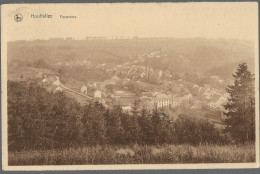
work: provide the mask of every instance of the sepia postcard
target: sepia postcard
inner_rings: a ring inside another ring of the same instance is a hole
[[[257,2],[190,2],[188,3],[136,3],[30,4],[6,4],[1,6],[1,100],[2,162],[3,170],[15,171],[46,170],[99,170],[176,169],[259,168],[259,97],[258,6]]]

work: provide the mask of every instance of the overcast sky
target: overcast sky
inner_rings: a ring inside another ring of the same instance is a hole
[[[3,34],[7,34],[7,40],[20,40],[47,39],[53,37],[73,37],[76,39],[83,39],[88,36],[103,36],[107,37],[122,36],[155,37],[167,37],[186,38],[195,37],[218,38],[229,38],[245,40],[252,40],[257,38],[258,30],[257,28],[258,24],[258,8],[256,2],[246,3],[239,2],[235,3],[207,3],[145,3],[141,4],[137,3],[109,4],[58,4],[46,5],[40,4],[28,5],[24,4],[17,6],[5,6],[1,13],[4,18],[2,25],[4,30]],[[53,19],[32,19],[30,14],[41,14],[39,13],[53,15]],[[18,13],[23,14],[23,22],[14,22],[14,15]],[[77,19],[61,19],[59,15],[68,15],[77,16]]]

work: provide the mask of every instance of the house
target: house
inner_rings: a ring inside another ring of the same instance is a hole
[[[86,86],[82,86],[80,92],[81,90],[81,93],[86,95],[87,93],[87,87]]]
[[[177,96],[173,96],[172,99],[171,104],[171,108],[174,108],[179,106],[183,103],[184,99],[182,96],[178,95]]]
[[[116,75],[115,75],[110,79],[114,81],[119,81],[121,79]]]
[[[155,96],[159,95],[161,93],[156,91],[155,93],[154,91],[152,95]]]
[[[135,97],[136,96],[128,95],[127,91],[115,91],[114,96],[114,100],[116,104],[123,106],[132,106],[136,99]],[[127,93],[124,93],[125,92]]]
[[[206,89],[204,93],[203,94],[206,99],[211,99],[216,93],[216,92],[210,89]]]
[[[155,104],[157,107],[158,108],[169,107],[171,103],[171,97],[165,94],[158,94],[157,96],[156,94],[155,100]]]
[[[115,85],[117,81],[116,81],[112,79],[109,79],[104,81],[105,85]]]
[[[100,102],[106,109],[110,106],[107,104],[107,100],[103,99],[102,98]]]
[[[199,89],[199,87],[196,83],[194,86],[193,84],[193,88]]]
[[[58,79],[52,83],[54,84],[52,85],[59,86],[60,84],[60,80]]]
[[[215,105],[218,109],[219,108],[224,111],[226,109],[222,106],[228,102],[227,98],[221,96],[216,102]]]
[[[73,40],[75,39],[71,37],[67,37],[66,40]]]
[[[114,94],[115,98],[134,98],[136,94],[126,90],[114,90]]]
[[[111,69],[106,69],[106,73],[109,73],[111,74],[115,71],[114,70],[110,68]]]
[[[185,95],[183,98],[184,100],[189,101],[191,100],[193,96],[191,95],[193,94],[188,93],[190,94]]]
[[[217,105],[218,103],[217,104],[218,100],[222,97],[219,95],[213,95],[210,99],[208,105],[210,108],[217,108],[221,105]],[[219,103],[221,101],[220,99]]]
[[[144,72],[140,74],[140,77],[143,78],[145,77],[145,73]]]
[[[224,83],[224,81],[222,80],[218,80],[219,83]]]
[[[43,73],[41,72],[40,72],[35,76],[38,78],[42,78],[43,77]]]
[[[165,76],[166,77],[172,78],[171,72],[167,70],[167,72],[166,70],[164,74]]]
[[[122,110],[125,114],[126,113],[130,114],[132,109],[131,106],[127,105],[128,106],[122,106]]]
[[[171,103],[171,108],[174,108],[180,105],[181,101],[180,103],[180,100],[176,100],[174,98]]]
[[[210,76],[210,78],[217,80],[219,79],[219,76]]]
[[[202,85],[205,87],[203,88],[209,89],[211,87],[209,86],[211,85],[207,84]]]
[[[197,108],[193,105],[192,104],[191,109],[195,109]]]
[[[110,94],[106,97],[111,98],[113,98],[111,99],[115,98],[114,94]]]
[[[102,68],[106,66],[106,64],[99,64],[99,66],[98,64],[96,68]]]
[[[63,38],[49,38],[50,41],[63,41],[65,39]]]
[[[102,97],[107,97],[107,94],[103,93],[100,88],[90,87],[88,85],[87,91],[87,95],[94,98],[94,100],[99,101],[100,101],[100,99],[104,98]]]
[[[135,74],[137,71],[137,69],[134,64],[129,71],[126,73],[131,76]]]
[[[148,91],[144,91],[146,92],[141,92],[141,95],[144,95],[142,97],[146,96],[147,97],[153,97],[153,93]]]
[[[198,91],[203,94],[205,92],[205,88],[201,87],[199,87]]]
[[[201,109],[203,104],[200,100],[195,100],[193,103],[192,109]]]
[[[129,78],[125,78],[122,80],[123,84],[124,85],[130,82],[131,80]]]
[[[62,92],[64,90],[60,87],[57,87],[54,91],[54,93],[58,92]]]
[[[160,70],[158,74],[159,78],[161,78],[163,74],[162,70]]]
[[[99,90],[95,90],[93,94],[93,97],[96,98],[102,98],[102,92]]]
[[[48,84],[50,82],[46,79],[44,79],[43,78],[42,83]]]
[[[41,81],[42,86],[46,86],[45,87],[49,86],[50,82],[45,78]]]

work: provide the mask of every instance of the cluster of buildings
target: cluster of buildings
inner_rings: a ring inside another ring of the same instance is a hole
[[[192,109],[203,109],[203,107],[207,107],[207,108],[220,110],[224,111],[224,107],[223,106],[227,101],[227,94],[220,94],[219,92],[209,88],[201,88],[200,93],[197,94],[199,95],[194,96],[194,95],[187,91],[183,93],[179,93],[165,92],[142,92],[140,97],[138,99],[140,106],[143,106],[150,110],[156,107],[159,109],[162,108],[170,108],[175,109],[173,108]],[[199,90],[200,86],[198,89],[198,93],[200,91]],[[195,87],[196,88],[197,84]]]
[[[48,75],[42,75],[43,77],[42,81],[41,81],[43,86],[48,88],[50,90],[54,92],[54,93],[63,91],[64,89],[62,88],[60,80],[58,76]],[[38,76],[40,76],[39,74]]]
[[[63,91],[73,93],[79,96],[84,97],[89,101],[96,100],[98,101],[102,99],[102,94],[101,90],[100,90],[96,88],[89,88],[86,86],[85,85],[80,88],[81,89],[77,91],[73,89],[67,87],[61,83],[60,78],[56,75],[52,75],[54,74],[49,75],[45,74],[47,75],[43,75],[43,79],[41,81],[42,85],[51,91],[55,93],[57,92],[61,92]]]
[[[126,78],[120,78],[115,75],[112,78],[100,83],[98,86],[102,86],[104,87],[100,87],[100,91],[93,96],[102,98],[107,107],[112,105],[117,104],[121,105],[123,112],[127,113],[131,113],[133,109],[135,100],[138,102],[139,109],[144,107],[149,110],[153,110],[156,106],[158,109],[163,108],[168,108],[175,109],[173,108],[192,109],[203,109],[203,107],[207,107],[212,109],[216,109],[224,111],[223,104],[227,103],[227,95],[224,91],[222,94],[219,90],[210,88],[210,86],[206,85],[202,87],[198,85],[193,85],[193,91],[196,91],[196,96],[192,93],[185,87],[178,87],[182,89],[185,88],[184,92],[175,92],[169,91],[165,92],[154,90],[145,92],[141,92],[141,94],[137,94],[133,92],[131,92],[132,90],[125,87],[125,85],[133,80]],[[117,88],[111,91],[107,90],[104,86],[105,86],[110,84]],[[88,89],[86,86],[82,86],[81,93],[88,95]],[[125,88],[119,88],[116,84],[120,82]],[[106,92],[106,95],[103,95],[102,90]]]
[[[135,100],[138,102],[139,109],[144,107],[151,110],[157,107],[158,109],[165,108],[201,109],[205,106],[214,109],[224,110],[223,106],[227,101],[227,97],[226,93],[221,93],[218,89],[213,89],[208,85],[200,86],[193,83],[192,89],[187,89],[188,84],[187,84],[181,79],[173,81],[171,72],[166,70],[157,70],[140,65],[126,64],[128,63],[108,69],[106,68],[106,64],[100,64],[95,68],[105,68],[107,73],[111,73],[112,77],[102,82],[95,82],[92,84],[78,86],[76,90],[69,89],[61,83],[59,77],[55,75],[44,75],[42,81],[43,84],[49,85],[54,92],[67,90],[81,96],[90,98],[95,101],[100,101],[106,108],[117,104],[121,105],[123,112],[127,113],[131,113],[133,109]],[[130,83],[135,81],[135,85],[143,88],[141,89],[147,88],[146,92],[134,93],[133,89],[129,89],[126,84]],[[145,81],[155,74],[157,83],[151,88],[151,84]],[[219,83],[223,83],[216,75],[209,78],[211,78],[218,81]],[[149,53],[149,56],[153,56],[158,55],[159,52]],[[165,86],[171,86],[172,90],[164,90]],[[113,89],[108,89],[109,84],[115,88]],[[179,92],[181,88],[182,92]]]

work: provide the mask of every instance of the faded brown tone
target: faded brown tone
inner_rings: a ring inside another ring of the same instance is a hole
[[[232,2],[228,3],[143,3],[133,4],[129,3],[103,4],[62,4],[52,4],[51,6],[47,4],[13,5],[8,7],[8,13],[3,10],[2,15],[7,20],[3,21],[2,25],[9,25],[6,32],[8,40],[21,40],[46,39],[56,37],[73,37],[76,39],[83,39],[87,36],[96,37],[104,36],[105,37],[118,37],[122,36],[127,37],[131,36],[146,37],[166,37],[189,38],[197,37],[218,38],[224,38],[248,40],[254,40],[257,35],[257,3],[247,3]],[[39,13],[53,15],[53,19],[31,19],[31,14],[41,14]],[[24,17],[22,22],[18,24],[14,22],[13,17],[17,13],[22,13]],[[61,19],[59,15],[76,15],[77,19]]]
[[[222,105],[226,99],[225,88],[233,82],[232,76],[240,62],[247,62],[250,73],[255,74],[255,89],[259,87],[258,46],[257,3],[150,3],[146,4],[116,3],[114,4],[58,4],[6,5],[2,7],[2,49],[2,99],[3,167],[7,170],[41,170],[64,169],[68,170],[87,169],[151,169],[192,168],[246,168],[259,166],[259,108],[255,108],[256,136],[256,144],[234,145],[235,141],[221,134],[226,124]],[[135,105],[136,97],[145,106],[161,108],[148,114]],[[22,120],[29,126],[25,129],[15,126]],[[255,90],[255,105],[259,105],[259,91]],[[28,118],[20,114],[28,108]],[[132,164],[124,165],[100,166],[100,164],[114,164]],[[7,116],[7,94],[8,90],[8,113],[13,113]],[[87,105],[95,101],[102,105]],[[33,117],[36,110],[40,119]],[[40,112],[42,105],[48,109]],[[114,119],[115,126],[108,124]],[[99,151],[104,148],[108,153]],[[81,154],[78,159],[74,154]],[[49,165],[65,165],[63,166],[47,166]],[[32,78],[37,83],[31,83]],[[114,103],[119,106],[113,108]],[[24,97],[20,101],[18,97]],[[20,119],[16,123],[16,117]],[[64,156],[58,156],[61,152]],[[67,15],[72,18],[63,17]],[[48,112],[54,108],[53,112]]]

